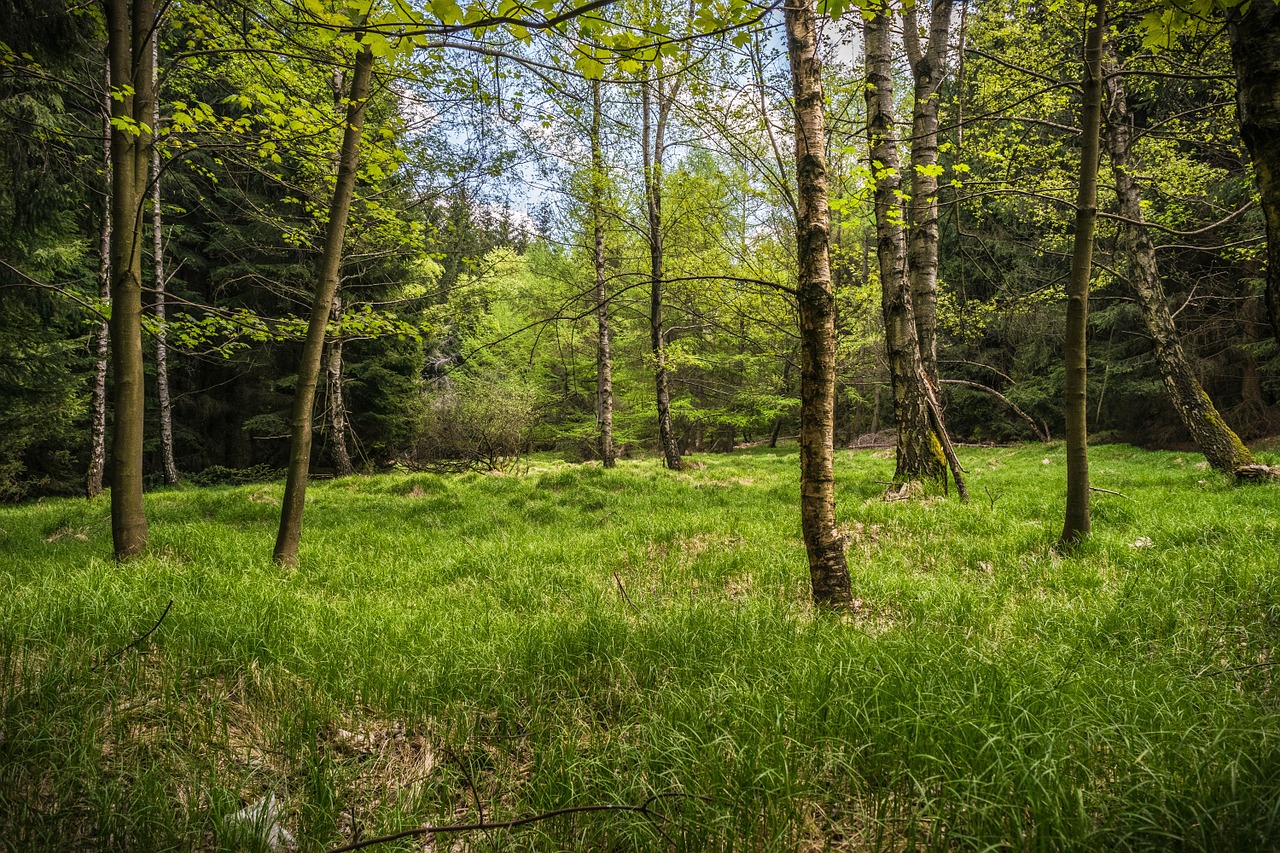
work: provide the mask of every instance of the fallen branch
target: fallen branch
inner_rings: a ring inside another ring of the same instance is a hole
[[[1028,423],[1034,433],[1040,441],[1045,443],[1049,442],[1050,438],[1046,430],[1042,429],[1028,414],[1007,397],[995,389],[981,383],[968,380],[956,379],[944,379],[940,381],[945,384],[951,384],[974,388],[989,393],[1006,404],[1020,417]]]
[[[652,810],[651,806],[661,795],[654,795],[639,805],[617,804],[602,804],[567,807],[505,821],[419,827],[346,845],[332,849],[327,853],[346,853],[379,844],[427,834],[466,832],[480,830],[507,829],[514,828],[569,814],[612,811],[617,812],[629,812],[639,814],[652,821],[665,818]]]
[[[1251,670],[1262,668],[1267,668],[1280,665],[1280,661],[1268,661],[1244,665],[1197,673],[1195,677],[1207,677]]]
[[[175,602],[171,599],[159,618],[152,627],[119,650],[91,666],[90,672],[95,671],[107,663],[119,657],[142,642],[154,632],[159,627],[166,617]]]
[[[1262,482],[1277,479],[1280,475],[1280,466],[1270,466],[1262,464],[1252,464],[1239,467],[1232,471],[1232,475],[1239,480],[1254,482]]]
[[[1091,491],[1118,496],[1131,501],[1136,499],[1117,491],[1093,486],[1089,486],[1090,491]]]
[[[621,596],[637,613],[641,612],[635,604],[627,593],[619,575],[616,570],[612,572],[617,585]]]
[[[932,385],[926,380],[924,383],[927,403],[930,415],[945,458],[950,469],[961,501],[965,503],[969,502],[969,496],[963,477],[964,469],[959,460],[944,423],[942,412]],[[946,481],[944,473],[943,483],[945,493]]]

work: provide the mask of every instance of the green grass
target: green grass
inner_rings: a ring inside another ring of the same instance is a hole
[[[51,501],[0,510],[0,847],[11,849],[239,849],[253,840],[230,816],[273,791],[304,852],[429,822],[496,820],[582,803],[639,803],[655,792],[691,795],[660,800],[665,838],[646,819],[620,813],[568,816],[512,831],[468,834],[466,850],[612,850],[1193,849],[1280,849],[1280,668],[1269,667],[1280,632],[1280,494],[1272,487],[1234,487],[1187,456],[1110,445],[1092,450],[1094,484],[1130,496],[1094,495],[1094,538],[1071,559],[1052,554],[1063,513],[1064,451],[1055,445],[963,451],[974,500],[880,501],[893,461],[884,453],[838,454],[838,519],[848,528],[857,610],[838,618],[811,610],[799,521],[795,449],[697,457],[706,468],[671,475],[651,460],[623,462],[616,471],[538,461],[526,476],[381,476],[312,484],[299,570],[282,572],[269,561],[282,486],[166,490],[148,495],[151,555],[122,566],[111,561],[107,502]],[[174,608],[151,638],[109,659],[154,622],[171,598]],[[423,850],[422,840],[380,849]]]

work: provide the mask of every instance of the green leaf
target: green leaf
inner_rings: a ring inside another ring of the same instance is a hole
[[[461,7],[453,0],[431,0],[431,9],[433,14],[445,25],[455,25],[461,22],[463,18],[463,13]]]
[[[575,69],[583,76],[589,79],[598,79],[603,76],[605,65],[601,62],[594,58],[585,54],[579,54],[575,59]]]

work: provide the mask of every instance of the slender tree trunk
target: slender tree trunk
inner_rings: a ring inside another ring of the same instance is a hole
[[[343,383],[343,340],[339,331],[330,341],[327,368],[330,425],[332,441],[332,449],[336,476],[341,477],[353,476],[355,472],[347,447],[347,419]],[[335,326],[340,326],[342,318],[342,303],[340,293],[336,291],[333,298],[332,318]]]
[[[106,453],[106,405],[109,341],[110,334],[109,323],[103,320],[96,331],[93,344],[96,357],[91,399],[90,457],[86,479],[86,492],[89,499],[103,494]],[[104,117],[103,128],[103,169],[105,189],[102,225],[100,234],[99,295],[105,306],[110,304],[111,290],[111,270],[110,257],[112,237],[112,216],[111,125]],[[108,63],[105,74],[106,92],[104,107],[109,116],[111,109],[110,86],[110,68]]]
[[[274,552],[274,560],[281,565],[296,565],[301,532],[305,495],[310,463],[314,400],[321,364],[327,323],[338,286],[344,239],[354,194],[355,179],[359,164],[359,143],[370,87],[374,57],[370,49],[364,45],[356,55],[348,100],[348,108],[337,176],[322,253],[317,272],[317,287],[299,367],[292,414],[290,458],[280,524]]]
[[[150,43],[156,18],[152,0],[107,0],[107,22],[112,81],[119,97],[112,99],[112,209],[111,262],[112,277],[111,352],[114,395],[114,426],[111,456],[111,493],[113,546],[117,560],[140,554],[146,547],[147,533],[142,484],[145,395],[141,323],[142,311],[142,216],[152,141],[151,133],[141,128],[152,120],[153,81]]]
[[[666,466],[672,470],[681,470],[680,454],[674,438],[670,409],[669,375],[666,363],[666,344],[663,323],[663,229],[661,209],[665,126],[671,100],[665,96],[661,80],[653,84],[646,78],[642,83],[642,131],[643,165],[649,232],[651,290],[650,299],[651,344],[655,362],[655,378],[660,446]],[[656,123],[653,119],[651,88],[657,89]]]
[[[1065,347],[1066,367],[1066,397],[1065,401],[1067,480],[1065,522],[1058,547],[1069,549],[1086,539],[1090,533],[1089,476],[1087,449],[1087,365],[1086,332],[1094,232],[1097,218],[1097,191],[1100,139],[1103,41],[1106,28],[1106,0],[1095,0],[1085,36],[1080,173],[1076,206],[1074,244],[1068,285]]]
[[[1119,225],[1122,251],[1128,260],[1131,285],[1140,305],[1145,323],[1154,343],[1156,362],[1174,408],[1199,449],[1213,468],[1231,474],[1243,466],[1256,464],[1254,458],[1235,433],[1227,426],[1202,387],[1185,355],[1179,339],[1159,272],[1156,253],[1145,223],[1131,155],[1133,120],[1128,108],[1126,94],[1112,48],[1108,44],[1104,87],[1108,133],[1107,140],[1114,171],[1119,212],[1124,219]]]
[[[902,187],[893,114],[894,95],[890,12],[886,7],[866,22],[864,39],[867,82],[866,93],[870,158],[875,184],[875,210],[878,256],[882,289],[882,306],[886,330],[886,345],[893,391],[894,412],[897,422],[897,450],[896,481],[945,478],[947,462],[931,416],[926,375],[922,361],[907,272],[906,244],[900,196]]]
[[[801,429],[800,433],[802,530],[809,562],[813,600],[818,607],[838,607],[851,600],[850,578],[844,551],[844,537],[836,530],[833,455],[835,383],[835,308],[830,269],[828,181],[821,70],[812,0],[793,0],[784,7],[787,45],[793,84],[797,170],[797,297],[801,343]]]
[[[915,5],[907,7],[904,25],[904,37],[914,81],[914,102],[911,153],[912,170],[908,256],[909,282],[922,362],[926,377],[936,390],[938,383],[937,346],[937,285],[939,234],[938,175],[938,141],[939,89],[945,74],[953,6],[953,0],[933,0],[928,43],[922,49],[919,39]]]
[[[1274,335],[1280,340],[1280,98],[1276,81],[1280,79],[1280,7],[1272,0],[1256,0],[1236,7],[1227,12],[1228,33],[1237,80],[1238,111],[1241,135],[1252,159],[1266,224],[1267,250],[1266,304]]]
[[[354,470],[347,447],[347,416],[343,383],[343,343],[339,333],[330,342],[326,366],[329,403],[327,411],[333,447],[333,458],[336,475],[340,477],[353,476]],[[342,103],[345,93],[345,69],[336,66],[332,72],[329,81],[336,119],[341,119],[344,115]],[[331,317],[336,327],[341,323],[343,307],[339,288],[334,293]],[[332,151],[331,165],[335,180],[341,164],[342,149]]]
[[[179,481],[174,455],[172,408],[168,371],[165,291],[166,283],[165,274],[162,209],[160,174],[161,165],[159,147],[154,145],[151,150],[153,258],[155,301],[155,313],[158,323],[156,334],[156,375],[160,422],[160,440],[165,484],[176,485]],[[158,77],[158,38],[152,38],[153,87]],[[159,98],[153,100],[151,128],[158,128],[160,119]]]
[[[604,163],[600,138],[602,114],[601,95],[601,82],[595,79],[591,83],[592,96],[591,143],[592,170],[591,181],[591,210],[594,247],[593,258],[598,336],[597,355],[597,416],[600,435],[600,450],[603,467],[612,468],[616,465],[613,438],[613,400],[611,362],[611,334],[609,318],[605,263],[604,204]]]
[[[784,396],[790,393],[791,369],[793,361],[794,353],[787,356],[783,363],[783,370],[781,386],[781,392]],[[770,449],[776,448],[780,435],[784,420],[781,415],[775,418],[768,445]]]

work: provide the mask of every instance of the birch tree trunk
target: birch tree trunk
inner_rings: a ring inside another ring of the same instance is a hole
[[[146,547],[147,533],[142,484],[145,395],[141,321],[142,313],[142,216],[152,141],[152,133],[142,128],[152,120],[153,80],[150,43],[156,18],[153,0],[106,0],[111,76],[118,97],[112,97],[112,220],[110,256],[112,278],[111,355],[114,396],[114,425],[111,455],[111,493],[113,546],[117,560],[140,554]]]
[[[343,340],[339,331],[330,341],[327,368],[327,383],[329,399],[329,416],[335,473],[339,477],[353,476],[355,472],[347,447],[347,417],[343,386]],[[340,327],[342,316],[342,302],[340,293],[335,291],[331,315],[335,326]]]
[[[936,390],[939,383],[937,359],[937,286],[939,235],[938,178],[938,140],[939,90],[945,74],[953,6],[953,0],[934,0],[931,9],[928,43],[922,47],[919,38],[916,5],[907,7],[904,24],[904,38],[914,83],[914,100],[911,151],[912,170],[908,254],[908,269],[912,306],[915,317],[922,363],[926,378]]]
[[[176,485],[179,481],[174,455],[171,399],[168,373],[165,290],[166,285],[164,255],[162,204],[160,177],[161,165],[159,147],[152,145],[151,150],[153,258],[155,305],[154,309],[158,324],[156,335],[156,375],[160,422],[160,440],[165,484]],[[153,87],[158,79],[158,38],[152,38],[152,59]],[[158,128],[160,119],[159,99],[153,99],[151,128]]]
[[[665,94],[661,80],[653,83],[646,77],[642,82],[642,138],[644,179],[649,235],[651,291],[650,296],[650,314],[651,344],[654,360],[659,442],[665,465],[672,470],[681,470],[680,455],[674,438],[670,410],[669,376],[666,361],[666,344],[663,323],[663,227],[661,210],[665,127],[672,99]],[[651,89],[656,92],[656,122],[653,115],[654,107]]]
[[[867,80],[866,93],[870,163],[875,181],[874,200],[883,312],[886,330],[886,344],[893,394],[894,413],[897,423],[896,482],[945,478],[947,461],[931,419],[929,395],[908,278],[904,221],[900,197],[902,188],[897,139],[894,129],[894,93],[890,12],[886,6],[865,24],[864,48]]]
[[[291,450],[279,529],[274,551],[274,559],[279,565],[296,566],[311,453],[314,398],[320,370],[327,324],[338,287],[340,264],[359,163],[359,144],[372,75],[373,54],[367,45],[356,55],[348,99],[348,105],[338,171],[322,253],[317,272],[317,287],[299,367],[291,421]]]
[[[1252,159],[1266,224],[1267,244],[1266,304],[1274,335],[1280,340],[1280,96],[1276,81],[1280,78],[1280,7],[1272,0],[1257,0],[1229,10],[1227,14],[1228,33],[1237,80],[1237,100],[1241,135]]]
[[[600,438],[600,450],[603,467],[612,469],[616,464],[612,430],[613,424],[613,402],[611,360],[611,333],[609,321],[608,298],[605,270],[604,199],[604,162],[600,139],[602,114],[601,97],[601,81],[591,80],[592,102],[592,114],[590,136],[592,166],[590,199],[594,247],[593,258],[598,335],[597,354],[597,416]]]
[[[835,308],[830,269],[828,185],[821,68],[812,0],[791,0],[785,7],[787,47],[793,83],[797,169],[797,297],[801,343],[801,429],[800,433],[802,530],[810,569],[813,600],[818,607],[835,607],[847,604],[851,597],[850,577],[844,552],[844,538],[838,533],[835,518],[833,451],[835,383]]]
[[[1194,442],[1214,469],[1230,474],[1245,466],[1255,464],[1254,458],[1238,437],[1226,424],[1203,389],[1182,349],[1160,275],[1154,246],[1146,226],[1132,160],[1133,118],[1128,108],[1125,90],[1112,48],[1108,44],[1104,83],[1108,147],[1113,166],[1120,217],[1119,230],[1122,251],[1128,262],[1131,286],[1138,300],[1147,329],[1153,340],[1157,366],[1174,407]]]
[[[1058,547],[1071,550],[1090,534],[1089,473],[1087,450],[1087,365],[1086,332],[1094,232],[1097,218],[1097,190],[1100,141],[1103,41],[1106,28],[1105,0],[1094,0],[1085,36],[1080,173],[1076,206],[1074,244],[1067,290],[1067,309],[1065,339],[1066,383],[1065,405],[1067,482],[1065,520]]]
[[[96,330],[93,345],[96,358],[91,396],[90,456],[86,479],[86,494],[90,499],[103,494],[106,453],[106,404],[109,342],[110,332],[108,321],[102,321]],[[100,234],[99,296],[105,305],[110,305],[111,289],[111,269],[112,215],[111,126],[106,117],[111,113],[111,81],[109,61],[105,73],[106,95],[104,99],[103,146],[104,201],[102,225]]]

